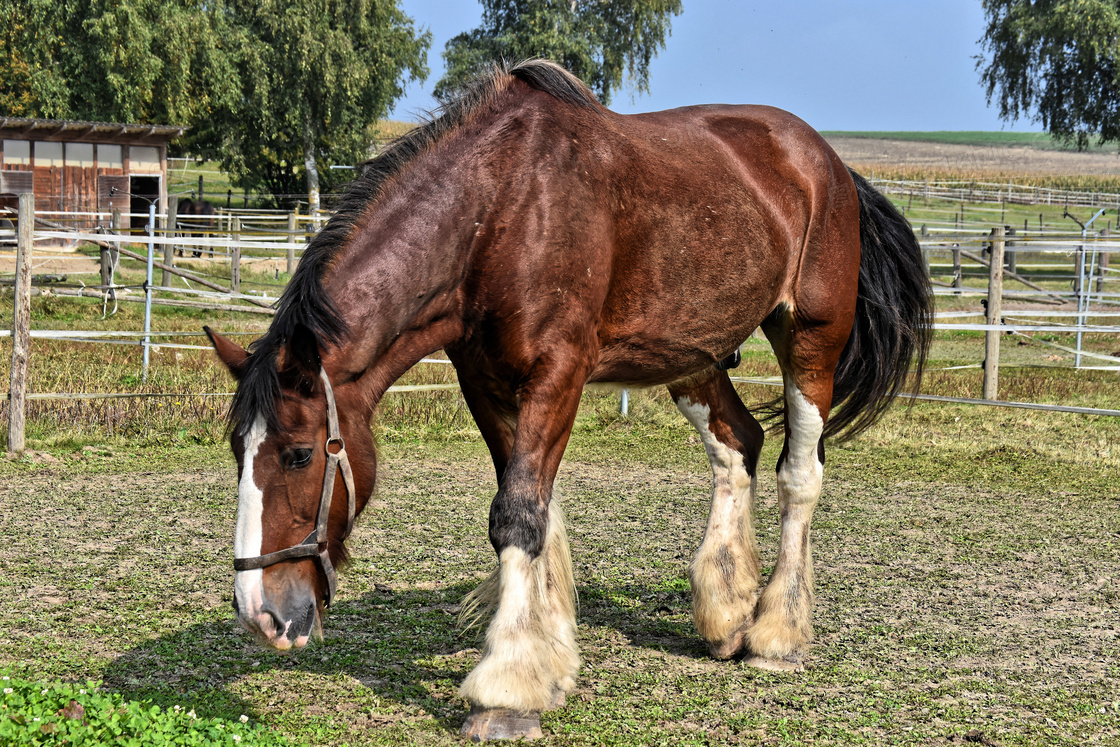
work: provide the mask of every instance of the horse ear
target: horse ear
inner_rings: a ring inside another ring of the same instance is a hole
[[[244,366],[249,354],[243,347],[221,335],[205,325],[203,329],[209,338],[218,356],[236,379],[240,380],[244,370]]]
[[[317,377],[321,369],[321,360],[318,340],[315,334],[304,324],[300,323],[295,326],[289,342],[289,349],[296,364],[307,374],[313,377]]]

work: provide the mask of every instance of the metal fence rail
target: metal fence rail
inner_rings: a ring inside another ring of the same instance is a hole
[[[156,302],[270,314],[274,296],[239,292],[236,268],[242,260],[296,258],[301,255],[314,224],[310,218],[256,211],[229,211],[225,226],[174,225],[152,208],[145,234],[104,229],[67,229],[65,225],[78,219],[104,221],[108,214],[50,214],[48,226],[20,237],[19,270],[12,281],[19,290],[35,243],[90,242],[102,247],[101,282],[73,287],[50,286],[51,293],[98,297],[105,303],[123,299],[127,287],[113,280],[121,254],[148,263],[148,280],[132,289],[143,289],[148,308],[144,331],[31,330],[27,320],[20,322],[20,292],[16,294],[15,330],[0,330],[0,338],[19,337],[22,322],[26,339],[141,346],[146,356],[152,349],[210,349],[184,340],[201,334],[193,332],[157,332],[150,330],[150,304]],[[997,340],[1004,333],[1028,336],[1039,333],[1077,334],[1075,349],[1031,337],[1039,343],[1076,355],[1076,365],[1086,369],[1120,371],[1120,365],[1081,366],[1081,357],[1113,364],[1115,358],[1083,350],[1080,339],[1086,334],[1120,335],[1120,324],[1101,323],[1120,318],[1120,273],[1107,265],[1110,253],[1120,250],[1120,240],[1061,230],[1005,238],[1000,229],[970,231],[936,225],[924,227],[920,241],[939,294],[961,296],[990,295],[990,288],[964,285],[964,280],[1002,274],[991,272],[992,254],[998,254],[1003,277],[1034,285],[1027,290],[1000,291],[1002,298],[1075,305],[1077,310],[1036,308],[1004,311],[995,318],[972,321],[986,312],[973,310],[941,312],[935,316],[934,330],[948,332],[984,332]],[[31,400],[136,398],[166,396],[231,396],[227,392],[199,393],[27,393],[25,379],[17,388],[14,344],[10,415]],[[198,251],[204,255],[191,261],[230,263],[232,277],[229,288],[205,279],[197,271],[176,267],[175,249],[185,254]],[[1004,402],[995,398],[976,400],[919,395],[920,399],[1120,416],[1118,410]],[[394,386],[389,391],[410,392],[457,388],[456,384]],[[167,280],[174,275],[206,285],[208,289],[169,286]],[[192,296],[195,302],[153,298],[154,293]],[[18,238],[16,229],[0,229],[0,243]],[[157,267],[168,273],[157,286],[151,273]],[[137,253],[125,247],[141,243],[147,251]],[[774,381],[736,378],[740,381],[770,384]],[[442,359],[424,359],[424,363],[449,363]],[[26,280],[28,297],[33,291],[29,276]]]

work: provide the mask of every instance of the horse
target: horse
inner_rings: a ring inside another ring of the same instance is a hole
[[[206,236],[206,230],[213,229],[215,211],[213,204],[201,198],[197,200],[187,199],[180,201],[176,216],[199,217],[203,220],[191,221],[180,225],[180,231],[182,235],[191,237]],[[192,255],[197,258],[202,256],[203,252],[202,248],[193,248]],[[178,255],[183,256],[184,250],[180,247]],[[205,229],[202,232],[190,229]]]
[[[575,593],[564,520],[552,488],[585,385],[664,386],[703,442],[714,476],[710,516],[689,570],[695,626],[714,657],[775,669],[799,668],[813,634],[810,524],[821,489],[827,437],[850,437],[872,425],[924,364],[930,337],[932,296],[919,245],[902,215],[862,177],[848,169],[820,135],[790,113],[763,106],[706,105],[629,116],[610,112],[579,80],[554,63],[537,60],[495,68],[465,87],[431,117],[365,164],[324,229],[311,240],[266,333],[246,349],[206,328],[217,355],[238,382],[229,413],[230,442],[238,466],[234,604],[238,621],[262,643],[282,650],[302,646],[321,631],[322,614],[336,596],[336,568],[346,560],[345,540],[374,488],[377,458],[369,424],[386,389],[419,360],[442,347],[456,368],[462,394],[492,457],[497,483],[488,529],[497,568],[463,603],[464,616],[487,622],[483,655],[459,689],[471,706],[460,733],[479,740],[540,736],[540,712],[561,706],[578,677]],[[783,372],[784,394],[770,406],[785,437],[776,472],[781,536],[776,565],[764,585],[753,524],[758,462],[766,430],[738,396],[727,372],[740,346],[757,327],[765,332]]]

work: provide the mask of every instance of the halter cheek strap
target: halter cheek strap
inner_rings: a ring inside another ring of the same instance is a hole
[[[286,560],[308,557],[314,557],[329,582],[325,603],[328,607],[336,594],[337,574],[329,556],[327,530],[336,474],[341,471],[347,496],[348,508],[346,528],[340,540],[344,541],[351,533],[356,513],[356,495],[352,470],[340,431],[336,402],[331,384],[325,370],[321,368],[320,378],[324,385],[327,407],[328,437],[324,447],[327,460],[315,529],[300,543],[273,553],[246,558],[234,558],[234,567],[237,572],[263,568]]]

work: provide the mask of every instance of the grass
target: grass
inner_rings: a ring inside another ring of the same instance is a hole
[[[40,682],[2,674],[0,678],[0,743],[7,745],[104,744],[126,744],[138,747],[164,747],[192,745],[239,745],[243,740],[246,744],[283,746],[289,744],[273,732],[248,723],[248,717],[243,714],[236,720],[198,718],[195,712],[176,705],[165,710],[147,701],[126,701],[120,694],[102,691],[95,682],[78,683]]]
[[[983,738],[1002,744],[1080,744],[1120,740],[1117,637],[1120,420],[920,403],[894,411],[854,443],[829,446],[825,493],[814,526],[817,567],[816,632],[806,673],[783,676],[710,660],[690,621],[686,565],[703,531],[710,474],[697,439],[661,390],[634,392],[629,417],[620,417],[616,395],[587,392],[558,484],[569,515],[580,600],[580,643],[584,659],[579,686],[566,707],[543,718],[548,744],[696,744],[750,740],[768,744],[925,744]],[[230,385],[208,354],[185,350],[175,359],[155,355],[148,387],[182,392],[177,408],[150,402],[49,404],[33,412],[32,456],[0,464],[6,511],[1,515],[4,612],[0,625],[0,663],[37,682],[102,680],[104,692],[128,701],[195,710],[201,719],[232,722],[242,715],[296,744],[452,744],[464,710],[455,688],[479,657],[480,640],[453,625],[458,601],[494,563],[486,538],[487,505],[495,487],[486,453],[457,392],[387,396],[377,425],[381,445],[381,487],[351,540],[354,557],[320,644],[286,657],[259,649],[231,620],[229,571],[236,474],[222,435],[220,399],[192,413],[188,392]],[[137,350],[36,341],[35,383],[110,388],[136,386]],[[1007,398],[1115,406],[1115,373],[1011,367],[1002,376]],[[772,472],[781,443],[772,437],[764,450],[758,528],[765,563],[772,563],[777,539]],[[977,360],[980,333],[940,334],[930,357],[933,370]],[[931,371],[927,389],[960,397],[979,394],[979,371]],[[51,326],[90,313],[88,300],[37,299],[36,322]],[[763,340],[745,344],[742,375],[771,376],[778,372]],[[408,374],[408,383],[450,381],[451,367],[428,363]],[[217,323],[227,331],[259,332],[261,320],[228,315]],[[174,310],[157,317],[161,331],[200,321]],[[1031,346],[1008,345],[1004,359],[1013,365],[1034,360]],[[770,397],[773,388],[739,385],[748,402]],[[124,316],[109,321],[131,329],[137,320]]]
[[[710,475],[698,440],[658,392],[637,392],[629,419],[618,417],[615,397],[587,394],[558,484],[569,516],[580,601],[580,644],[585,661],[578,687],[563,710],[545,715],[546,744],[700,744],[750,741],[768,744],[930,744],[976,731],[1002,745],[1114,743],[1120,736],[1117,612],[1120,428],[1115,420],[924,405],[895,410],[863,439],[829,449],[825,493],[813,528],[817,566],[816,640],[805,673],[783,676],[710,660],[690,621],[685,568],[703,530]],[[383,440],[381,487],[352,538],[354,561],[342,578],[341,597],[328,617],[323,643],[288,656],[263,651],[237,629],[228,608],[235,472],[224,446],[137,448],[123,444],[0,464],[0,479],[10,490],[2,519],[5,611],[0,627],[0,661],[41,678],[103,679],[107,691],[232,722],[242,714],[300,744],[454,744],[464,709],[454,690],[479,657],[479,638],[453,624],[458,599],[494,564],[485,526],[494,478],[478,436],[434,437],[416,433]],[[772,470],[780,444],[771,438],[764,452],[758,525],[764,563],[772,563],[777,539]]]

